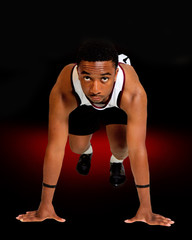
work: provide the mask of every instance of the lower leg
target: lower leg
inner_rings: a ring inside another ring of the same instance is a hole
[[[124,159],[128,157],[128,151],[126,137],[126,130],[127,126],[126,125],[114,124],[112,125],[108,125],[106,128],[107,133],[110,145],[110,148],[113,155],[112,161],[124,160]]]
[[[114,186],[118,186],[123,183],[124,183],[126,179],[125,172],[123,164],[124,159],[128,157],[128,151],[126,139],[126,125],[109,125],[111,126],[107,126],[107,133],[109,141],[112,154],[110,161],[110,183]]]
[[[72,151],[78,154],[80,154],[80,157],[77,164],[76,169],[80,175],[86,175],[89,173],[91,165],[91,160],[93,151],[90,140],[91,140],[92,135],[82,136],[71,135],[69,136],[69,140],[70,146]]]

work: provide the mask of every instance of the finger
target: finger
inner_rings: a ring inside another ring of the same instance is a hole
[[[18,215],[20,216],[16,217],[16,219],[21,221],[22,222],[23,222],[27,219],[34,216],[35,215],[22,214],[23,215]]]
[[[24,214],[20,214],[22,215],[18,215],[16,218],[17,220],[21,220]]]
[[[35,215],[37,211],[27,211],[26,214],[34,214],[35,212]]]
[[[33,211],[29,212],[25,212],[27,213],[24,215],[29,216],[36,216],[37,212],[38,211]]]
[[[163,222],[165,225],[170,226],[175,223],[174,222],[174,221],[167,219],[166,218]]]
[[[165,222],[161,222],[157,225],[169,227],[172,225],[169,223]]]
[[[16,219],[22,222],[23,222],[24,217],[25,219],[25,214],[22,214],[18,216],[17,215]]]
[[[21,214],[16,217],[17,220],[21,220],[19,219],[23,218],[23,216],[28,215],[28,216],[33,215],[33,217],[36,213],[36,211],[29,211],[31,212],[26,212],[26,214]]]
[[[163,223],[171,225],[175,223],[175,222],[170,219],[164,219],[160,221],[164,222]]]
[[[159,219],[156,219],[156,221],[146,221],[147,224],[152,225],[157,225],[170,227],[172,223],[173,224],[175,222],[165,219],[161,219],[163,218]]]
[[[164,223],[168,225],[169,225],[176,223],[169,218],[164,217],[160,215],[156,215],[158,216],[156,217],[159,221]]]
[[[29,216],[31,215],[27,216],[29,215],[24,215],[20,220],[20,221],[25,222],[41,222],[45,220],[47,218],[43,218],[37,217],[33,215]]]
[[[32,222],[37,221],[35,222],[39,221],[37,222],[41,221],[46,220],[35,216],[34,212],[33,215],[27,214],[22,214],[15,218],[18,220],[22,222]]]
[[[172,223],[173,223],[175,222],[171,219],[158,214],[156,214],[156,217],[160,219],[168,221]]]

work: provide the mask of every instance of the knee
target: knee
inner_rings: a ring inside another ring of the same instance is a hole
[[[75,144],[71,142],[69,142],[70,147],[72,151],[73,152],[77,154],[82,154],[88,149],[89,145],[87,144],[82,143],[84,142],[79,142],[76,144]]]

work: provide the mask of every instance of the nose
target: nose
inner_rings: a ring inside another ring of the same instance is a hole
[[[90,89],[90,93],[96,95],[97,95],[101,93],[100,88],[100,86],[99,81],[95,80],[92,82],[92,84]]]

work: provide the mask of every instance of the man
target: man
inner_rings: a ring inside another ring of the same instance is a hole
[[[42,221],[49,218],[62,222],[66,221],[56,215],[52,202],[53,197],[60,172],[64,155],[64,151],[68,136],[71,149],[80,156],[77,166],[77,170],[80,174],[87,175],[90,169],[93,150],[91,144],[91,138],[93,133],[99,129],[100,125],[106,125],[106,130],[109,141],[112,154],[110,161],[110,183],[117,186],[125,181],[125,173],[123,165],[123,160],[129,155],[132,170],[140,202],[140,206],[134,218],[124,221],[127,223],[142,221],[151,225],[156,225],[171,226],[174,222],[170,219],[152,212],[150,197],[150,182],[147,153],[145,144],[147,115],[147,97],[135,71],[130,65],[129,59],[124,55],[120,55],[118,60],[118,55],[116,50],[112,44],[105,41],[88,41],[80,47],[77,58],[77,64],[70,64],[63,68],[50,95],[48,144],[46,149],[43,172],[43,182],[41,202],[38,210],[17,216],[17,219],[24,222]]]

